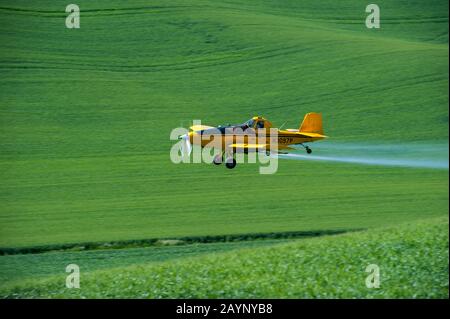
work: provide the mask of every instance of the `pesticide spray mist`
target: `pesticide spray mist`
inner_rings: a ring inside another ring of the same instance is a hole
[[[301,154],[299,148],[299,153],[284,154],[280,154],[279,157],[288,159],[299,160],[322,161],[348,163],[366,165],[393,166],[417,168],[442,169],[448,170],[449,166],[448,157],[449,159],[449,151],[448,144],[428,144],[424,145],[414,144],[390,145],[374,145],[362,144],[336,143],[332,144],[329,142],[320,144],[313,144],[315,153],[320,155],[306,154]]]

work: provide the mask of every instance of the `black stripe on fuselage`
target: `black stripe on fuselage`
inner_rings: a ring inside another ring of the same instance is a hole
[[[235,128],[241,128],[242,130],[242,127],[236,126],[223,126],[225,127],[220,127],[207,129],[199,131],[200,135],[208,134],[213,135],[219,131],[222,136],[226,134],[226,130],[229,129],[232,136],[254,136],[257,135],[253,132],[251,132],[245,133],[245,129],[243,133],[235,134],[231,131]],[[314,138],[314,137],[302,135],[297,133],[292,133],[294,134],[278,134],[278,137],[285,138],[300,138],[309,139]],[[266,138],[270,136],[270,134],[266,134]]]

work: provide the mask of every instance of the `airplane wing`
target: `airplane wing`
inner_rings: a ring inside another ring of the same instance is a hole
[[[191,126],[190,129],[193,131],[198,131],[214,128],[214,127],[203,125],[193,125],[195,126]]]
[[[236,149],[247,150],[262,150],[266,148],[270,144],[257,144],[239,143],[229,144],[228,147],[238,150]]]
[[[234,143],[236,144],[231,144],[227,146],[236,150],[251,150],[255,151],[264,150],[270,150],[270,144],[256,144],[238,143]],[[277,151],[278,150],[295,150],[295,148],[290,147],[286,145],[278,145]],[[277,150],[272,150],[275,151]]]

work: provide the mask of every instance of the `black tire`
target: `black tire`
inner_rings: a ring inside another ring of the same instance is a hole
[[[312,153],[312,150],[310,148],[306,148],[307,153],[310,154]]]
[[[229,169],[233,169],[236,165],[236,160],[233,158],[228,158],[225,163],[226,167]]]
[[[213,160],[213,163],[216,165],[218,165],[222,164],[223,160],[222,156],[223,155],[219,154],[215,156]]]

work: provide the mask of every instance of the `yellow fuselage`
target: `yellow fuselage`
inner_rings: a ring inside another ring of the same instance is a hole
[[[266,145],[265,150],[270,151],[279,150],[287,148],[291,145],[307,143],[317,141],[326,138],[326,137],[319,134],[303,133],[296,131],[278,130],[278,135],[270,136],[270,131],[267,129],[265,136],[263,136],[252,134],[233,133],[229,134],[214,134],[216,135],[203,134],[200,132],[190,132],[189,135],[190,142],[194,145],[199,145],[202,147],[211,146],[225,150],[226,145],[241,143],[242,144],[252,145],[256,143],[261,144],[261,143]],[[214,142],[216,138],[220,138],[222,141]]]

